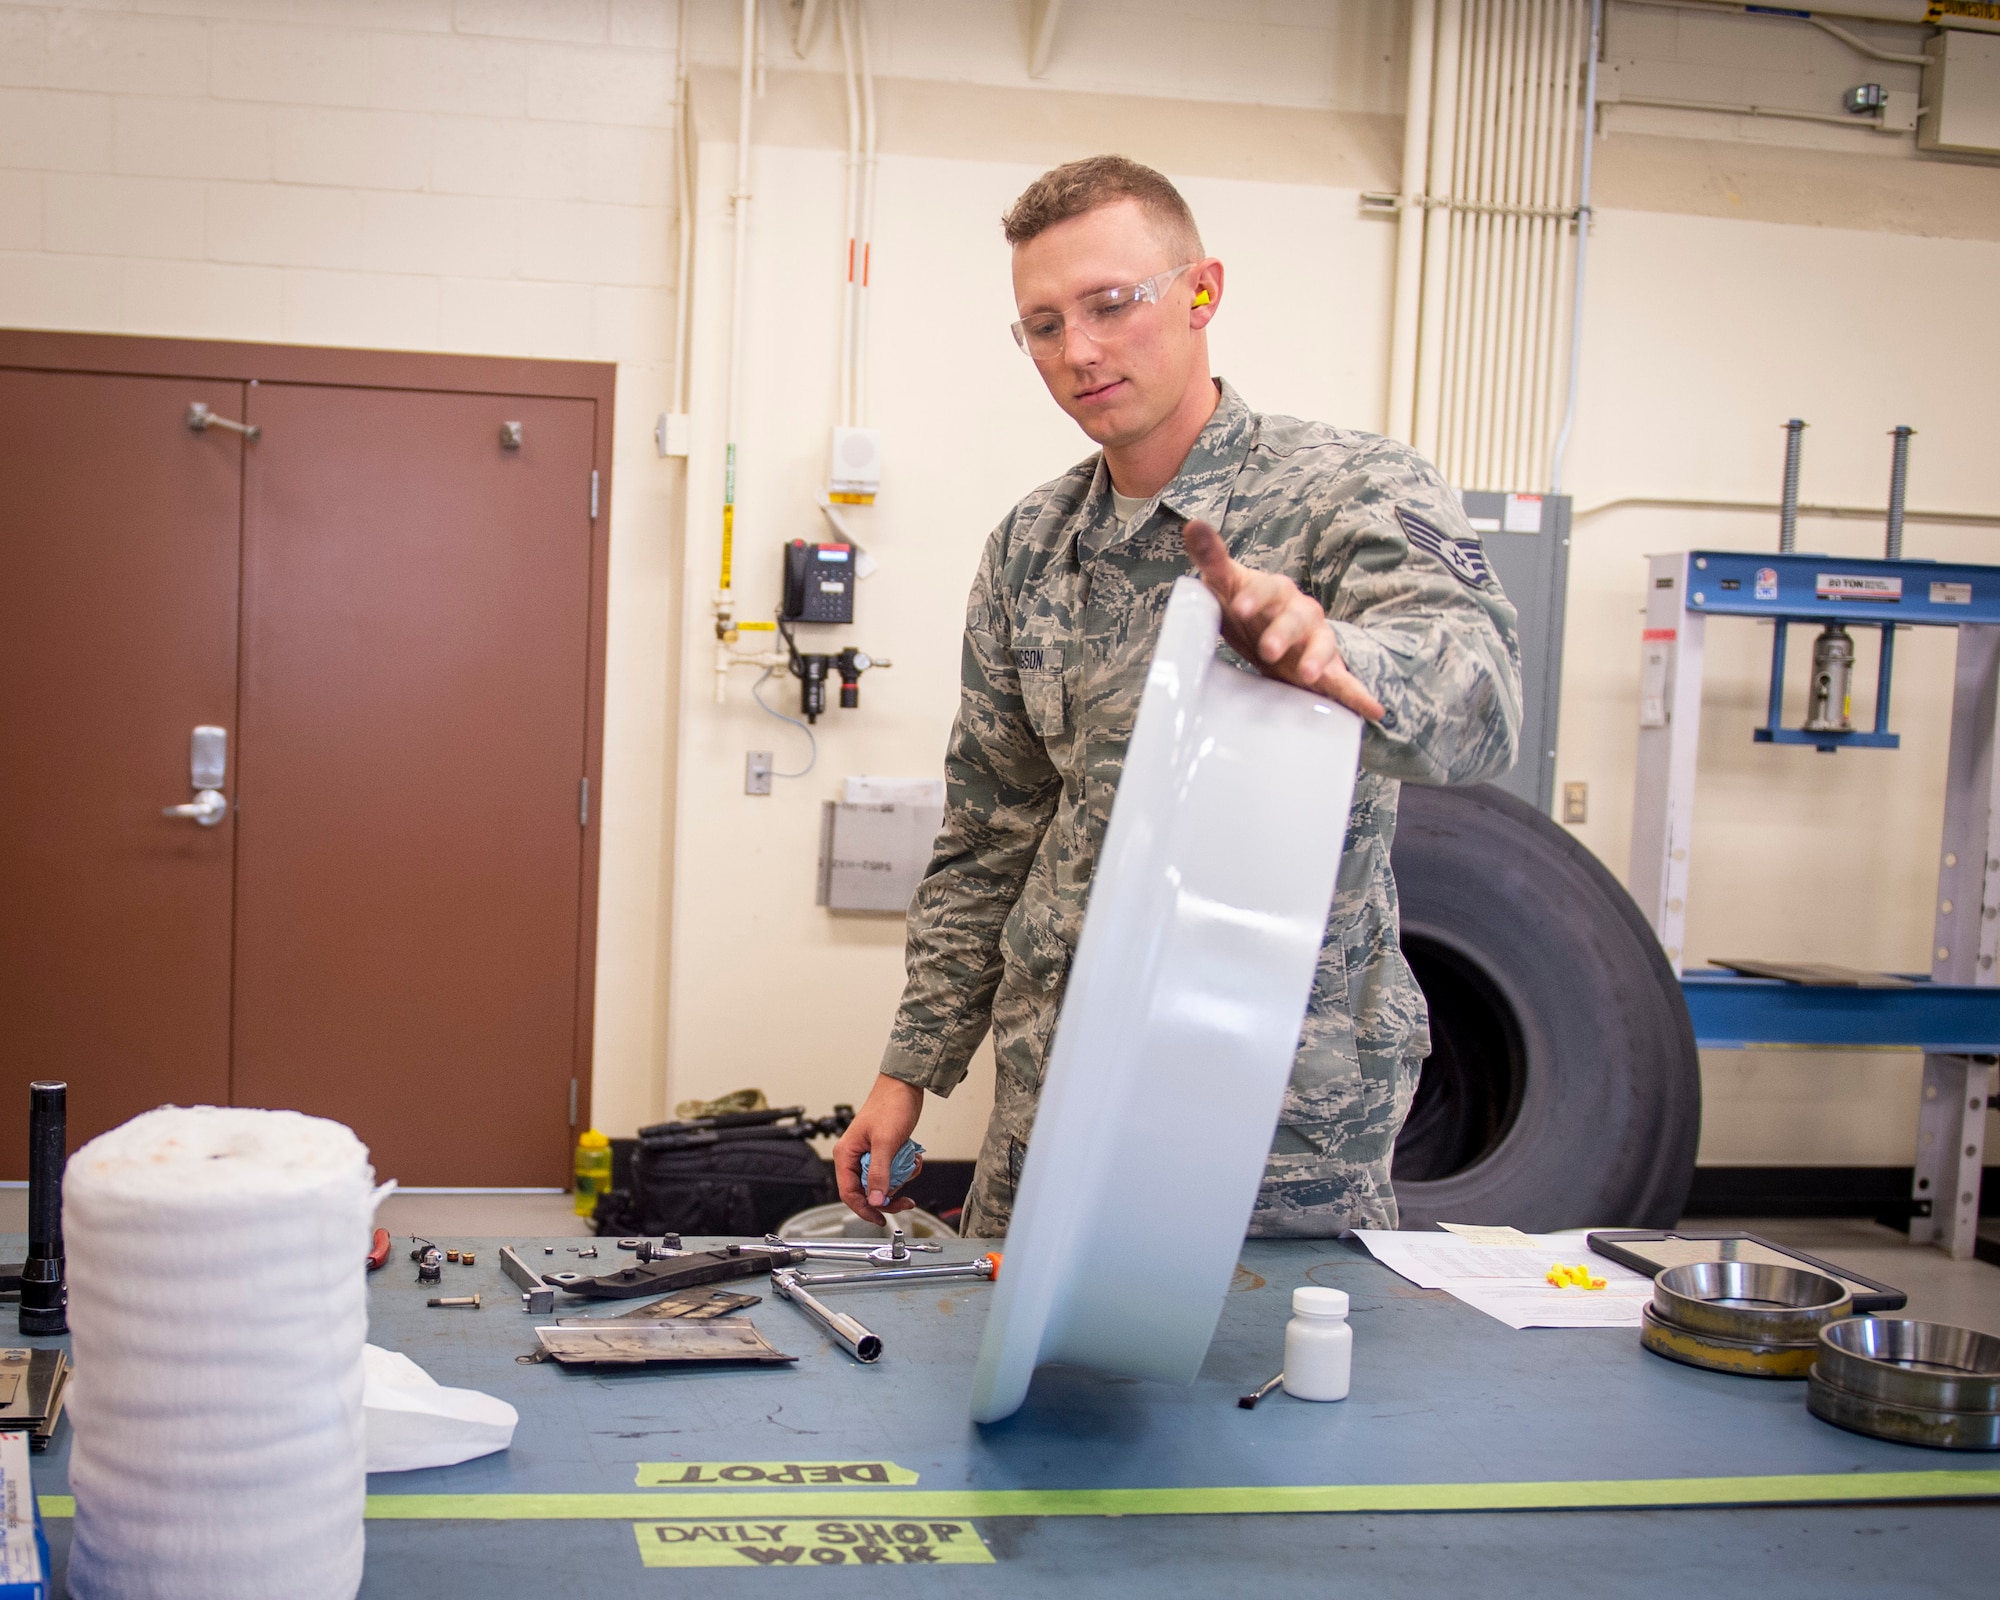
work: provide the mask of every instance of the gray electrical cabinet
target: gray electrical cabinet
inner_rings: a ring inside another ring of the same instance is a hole
[[[1514,768],[1495,783],[1547,815],[1553,815],[1556,779],[1555,766],[1571,510],[1571,497],[1467,490],[1461,495],[1469,522],[1482,541],[1487,560],[1519,615],[1524,707],[1519,757]]]

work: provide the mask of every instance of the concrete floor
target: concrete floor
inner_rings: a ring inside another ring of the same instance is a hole
[[[1908,1292],[1908,1316],[1969,1327],[2000,1336],[2000,1269],[1979,1261],[1954,1261],[1933,1249],[1912,1246],[1901,1233],[1861,1219],[1732,1219],[1692,1218],[1688,1226],[1709,1230],[1740,1227]],[[446,1246],[460,1239],[522,1237],[589,1236],[590,1224],[575,1214],[568,1194],[396,1194],[383,1203],[376,1220],[398,1237],[415,1234]],[[0,1189],[0,1233],[19,1234],[26,1229],[26,1190]]]

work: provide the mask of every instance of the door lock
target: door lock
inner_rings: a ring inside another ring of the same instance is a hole
[[[227,729],[212,725],[199,725],[192,730],[190,745],[190,781],[197,794],[191,803],[163,808],[162,816],[193,820],[203,827],[215,827],[227,816],[230,802],[218,791],[226,776],[227,750]]]

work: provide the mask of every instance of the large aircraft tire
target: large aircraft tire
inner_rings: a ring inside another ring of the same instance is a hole
[[[1691,1021],[1677,980],[1639,909],[1619,883],[1574,837],[1532,807],[1494,787],[1447,789],[1405,784],[1392,858],[1400,899],[1402,947],[1429,1001],[1433,1048],[1395,1152],[1393,1174],[1403,1228],[1422,1228],[1443,1221],[1514,1226],[1532,1233],[1581,1226],[1666,1227],[1678,1222],[1692,1181],[1700,1122],[1699,1064]]]

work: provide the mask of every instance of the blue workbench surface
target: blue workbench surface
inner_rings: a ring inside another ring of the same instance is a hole
[[[521,1363],[534,1344],[531,1319],[483,1239],[476,1268],[445,1267],[445,1293],[482,1292],[487,1310],[431,1309],[401,1249],[371,1284],[371,1340],[403,1350],[443,1384],[474,1387],[510,1400],[522,1416],[510,1452],[450,1468],[372,1478],[369,1573],[363,1594],[427,1598],[789,1592],[803,1583],[932,1595],[1049,1593],[1059,1583],[1093,1593],[1241,1592],[1253,1572],[1260,1594],[1321,1593],[1337,1574],[1373,1593],[1421,1593],[1467,1581],[1501,1593],[1542,1593],[1557,1582],[1590,1594],[1683,1593],[1692,1574],[1709,1593],[1989,1593],[2000,1560],[2000,1505],[1941,1502],[1965,1484],[2000,1495],[2000,1457],[1910,1449],[1834,1430],[1804,1410],[1804,1385],[1701,1373],[1643,1352],[1634,1329],[1513,1331],[1438,1292],[1417,1290],[1349,1244],[1247,1241],[1218,1335],[1198,1382],[1186,1389],[1048,1368],[1010,1421],[982,1430],[967,1421],[966,1397],[990,1290],[978,1282],[825,1291],[884,1338],[878,1364],[862,1366],[795,1308],[769,1297],[746,1313],[797,1366],[594,1374]],[[967,1516],[994,1557],[994,1565],[877,1568],[869,1580],[806,1577],[803,1566],[647,1569],[638,1554],[647,1521],[744,1525],[768,1519]],[[1356,1334],[1352,1398],[1334,1406],[1273,1397],[1247,1413],[1234,1400],[1279,1367],[1290,1289],[1312,1281],[1348,1290]],[[913,1487],[639,1489],[640,1465],[720,1462],[890,1463],[917,1475]],[[1192,1514],[1101,1516],[1075,1514],[1065,1495],[1028,1503],[975,1498],[968,1513],[928,1498],[940,1491],[1193,1490],[1163,1505]],[[1828,1505],[1827,1475],[1979,1472],[1981,1480],[1899,1480],[1933,1485],[1930,1502]],[[1296,1515],[1280,1497],[1209,1496],[1198,1491],[1283,1486],[1362,1486],[1357,1511]],[[1508,1503],[1670,1505],[1681,1500],[1782,1502],[1746,1509],[1491,1511]],[[1393,1485],[1475,1486],[1414,1491],[1416,1504],[1483,1508],[1457,1512],[1377,1515]],[[68,1428],[35,1467],[43,1496],[64,1493]],[[1717,1489],[1656,1481],[1803,1475],[1802,1484]],[[562,1243],[545,1258],[539,1242],[523,1253],[550,1268],[579,1265]],[[1203,1507],[1269,1503],[1264,1514],[1201,1514]],[[1564,1482],[1559,1493],[1492,1486]],[[67,1523],[51,1522],[54,1542],[67,1549]],[[988,1514],[1006,1504],[1048,1514]],[[971,1244],[948,1246],[945,1259],[968,1257]],[[618,1263],[608,1241],[596,1270]]]

